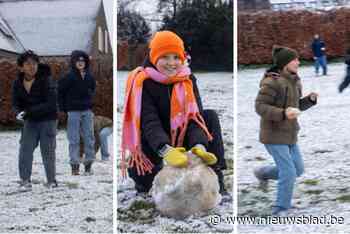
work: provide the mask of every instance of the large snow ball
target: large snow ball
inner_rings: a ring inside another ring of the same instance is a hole
[[[204,212],[215,207],[221,200],[221,196],[219,193],[219,185],[217,176],[212,169],[205,165],[199,157],[187,151],[187,153],[189,160],[189,165],[185,168],[178,168],[166,165],[156,176],[153,182],[153,186],[151,192],[157,208],[160,212],[162,214],[166,216],[178,219],[182,219],[198,212]]]

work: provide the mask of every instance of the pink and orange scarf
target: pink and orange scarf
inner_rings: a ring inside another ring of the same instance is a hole
[[[200,113],[193,90],[193,85],[189,75],[192,73],[188,67],[184,66],[179,71],[177,75],[172,77],[167,77],[153,68],[137,68],[130,73],[127,80],[122,133],[121,152],[122,150],[122,175],[126,177],[126,167],[136,167],[138,175],[143,175],[147,172],[151,172],[153,165],[146,155],[142,152],[141,145],[141,110],[143,81],[149,78],[157,82],[164,84],[174,84],[171,99],[171,111],[170,115],[171,137],[171,145],[175,147],[182,146],[189,121],[193,120],[204,130],[209,140],[213,139],[207,128],[204,120]],[[126,159],[127,153],[131,156],[127,164]]]

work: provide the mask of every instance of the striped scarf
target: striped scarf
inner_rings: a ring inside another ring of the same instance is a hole
[[[138,175],[143,175],[147,172],[151,173],[153,165],[146,155],[142,152],[141,145],[141,110],[143,81],[150,78],[155,81],[166,85],[170,84],[174,84],[170,102],[171,108],[170,115],[171,137],[171,145],[175,147],[182,146],[189,121],[193,120],[204,130],[209,140],[213,139],[207,128],[204,120],[200,113],[193,90],[193,85],[189,75],[192,73],[188,67],[182,66],[177,75],[172,77],[167,77],[153,68],[148,67],[144,69],[137,68],[130,73],[127,80],[122,131],[122,141],[121,145],[122,157],[122,175],[126,178],[126,167],[136,167]],[[126,159],[127,154],[131,156],[127,164]]]

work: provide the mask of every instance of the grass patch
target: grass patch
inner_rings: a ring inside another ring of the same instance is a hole
[[[318,195],[324,192],[323,190],[308,190],[304,192],[307,194],[316,195]]]
[[[129,206],[129,210],[132,211],[144,210],[155,209],[155,205],[156,204],[152,203],[146,201],[140,200],[136,200]]]
[[[350,202],[350,195],[344,195],[337,197],[336,200],[337,201],[344,203],[346,203]]]
[[[258,161],[265,161],[266,159],[262,157],[258,156],[254,158]]]
[[[79,183],[69,182],[64,182],[65,185],[70,189],[78,189],[79,187]]]
[[[307,179],[303,181],[304,184],[314,186],[319,184],[319,180],[313,179]]]

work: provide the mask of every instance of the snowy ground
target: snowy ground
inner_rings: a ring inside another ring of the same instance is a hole
[[[163,217],[155,210],[153,202],[150,197],[144,198],[136,196],[133,183],[130,178],[124,182],[118,177],[118,211],[118,232],[158,233],[163,232],[229,232],[233,230],[233,225],[214,225],[210,224],[209,219],[210,215],[218,214],[225,216],[229,216],[233,214],[233,207],[231,203],[224,203],[209,212],[209,214],[199,214],[181,221]],[[228,190],[232,195],[233,169],[233,84],[232,73],[197,73],[196,76],[202,99],[203,104],[205,109],[214,109],[218,112],[221,123],[224,138],[225,150],[225,155],[229,169],[224,172],[226,176],[225,183]],[[124,95],[124,88],[127,72],[118,72],[118,119],[118,134],[120,134],[121,123],[122,119],[122,110]],[[117,136],[119,145],[120,135]]]
[[[100,153],[97,154],[97,160],[93,165],[94,175],[90,176],[71,176],[68,155],[68,144],[65,131],[59,131],[57,137],[56,163],[57,169],[57,179],[59,184],[59,188],[49,189],[43,186],[46,181],[46,179],[39,149],[35,151],[34,158],[32,179],[33,185],[32,191],[24,192],[20,192],[18,188],[18,154],[20,131],[12,131],[10,132],[0,132],[0,140],[2,147],[1,154],[0,175],[0,233],[8,233],[12,232],[19,233],[23,232],[30,233],[38,232],[85,233],[89,232],[98,233],[112,233],[113,227],[113,198],[112,160],[108,162],[104,162],[100,161]],[[112,152],[112,137],[109,138],[110,152]]]
[[[349,151],[350,147],[349,134],[350,127],[349,123],[350,111],[350,89],[346,90],[342,94],[338,93],[337,88],[345,74],[345,64],[339,63],[329,65],[329,76],[314,77],[313,66],[302,67],[299,73],[302,79],[304,95],[315,89],[320,95],[318,105],[303,113],[299,119],[301,130],[299,134],[299,144],[305,161],[305,173],[302,177],[298,178],[293,201],[295,208],[291,213],[296,216],[309,215],[315,216],[332,215],[345,218],[345,225],[262,225],[258,226],[250,225],[241,225],[238,233],[275,233],[285,231],[293,233],[325,233],[350,232],[350,158]],[[238,213],[242,216],[265,216],[270,214],[272,205],[275,199],[276,186],[274,182],[270,183],[269,189],[266,193],[258,188],[258,184],[253,174],[253,168],[274,162],[266,152],[262,144],[258,143],[259,118],[254,109],[254,101],[258,90],[259,82],[265,69],[255,69],[253,70],[243,70],[238,73],[238,152],[237,163],[239,192],[238,203]]]

